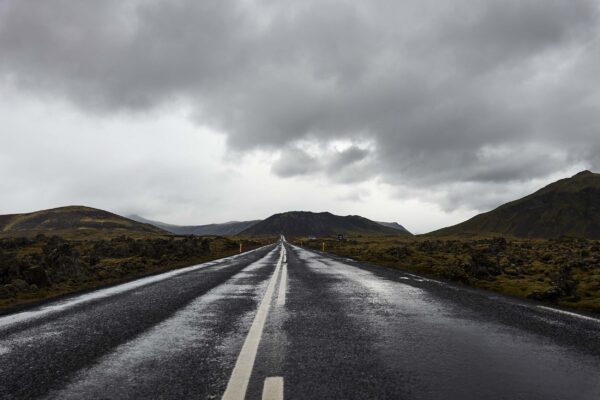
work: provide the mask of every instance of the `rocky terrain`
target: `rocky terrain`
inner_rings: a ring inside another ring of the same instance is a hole
[[[457,238],[400,237],[396,238],[362,237],[342,241],[326,238],[315,240],[296,240],[297,244],[320,250],[324,242],[326,251],[354,259],[459,282],[472,286],[589,311],[600,312],[600,241],[565,237],[546,240],[537,240],[499,237]]]
[[[150,274],[239,253],[239,241],[220,237],[199,237],[195,236],[135,239],[125,236],[96,240],[69,240],[56,236],[38,235],[32,238],[0,238],[0,309],[13,307],[17,305],[69,293],[136,278]],[[245,250],[253,249],[267,242],[251,241],[246,240],[243,244]]]

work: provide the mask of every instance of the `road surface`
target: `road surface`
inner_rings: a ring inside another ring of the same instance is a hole
[[[285,243],[268,246],[248,253],[65,299],[20,313],[0,317],[0,398],[101,399],[430,399],[600,399],[600,319],[547,308],[542,305],[423,278],[395,270],[363,264],[307,250]]]

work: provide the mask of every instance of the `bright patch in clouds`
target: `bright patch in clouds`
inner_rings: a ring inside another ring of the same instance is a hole
[[[181,105],[142,115],[119,115],[108,118],[85,114],[60,101],[46,102],[23,96],[5,87],[0,98],[0,105],[3,110],[2,117],[6,130],[0,137],[0,168],[4,171],[0,186],[3,196],[1,213],[14,213],[73,204],[83,204],[113,211],[125,215],[132,213],[180,224],[206,223],[263,218],[277,212],[292,210],[334,211],[341,214],[358,214],[381,220],[402,220],[405,225],[426,231],[452,220],[434,205],[396,198],[387,185],[372,181],[347,185],[332,183],[325,176],[281,178],[272,173],[272,165],[286,155],[260,151],[249,154],[234,154],[227,151],[224,135],[194,124],[189,117],[189,110]],[[343,154],[354,146],[349,143],[336,143],[323,152],[315,147],[311,156],[318,160],[333,153]],[[458,214],[453,218],[462,218],[467,214]],[[422,220],[418,215],[434,217]]]
[[[0,167],[1,213],[21,212],[76,203],[183,224],[195,224],[261,218],[287,210],[330,211],[337,214],[359,214],[377,220],[396,221],[419,233],[457,222],[583,169],[600,170],[600,93],[598,86],[600,21],[598,3],[592,0],[404,1],[380,0],[357,2],[349,0],[267,1],[201,1],[189,0],[38,2],[7,0],[0,3]]]

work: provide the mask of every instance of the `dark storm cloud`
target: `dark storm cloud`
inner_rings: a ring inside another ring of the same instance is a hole
[[[600,97],[596,74],[600,70],[597,3],[591,0],[403,1],[382,0],[366,2],[318,0],[312,1],[115,1],[0,1],[0,71],[7,80],[31,91],[63,96],[79,106],[97,113],[146,111],[178,99],[192,103],[196,120],[225,132],[231,150],[244,151],[260,148],[280,150],[282,155],[271,170],[282,177],[322,173],[341,183],[379,177],[389,183],[421,187],[442,187],[459,183],[489,185],[543,177],[579,164],[599,169],[598,151],[589,145],[598,141]],[[357,144],[370,143],[369,151],[354,145],[348,152],[328,153],[330,143],[342,140]],[[319,160],[297,146],[306,141],[315,143],[330,160]],[[477,207],[481,206],[466,195],[461,200]]]
[[[343,150],[329,149],[317,155],[311,155],[304,149],[297,147],[288,147],[281,151],[280,157],[272,166],[272,172],[281,177],[287,177],[307,175],[323,172],[328,176],[339,182],[348,183],[358,182],[369,179],[371,176],[369,155],[372,153],[367,149],[363,149],[353,145]]]

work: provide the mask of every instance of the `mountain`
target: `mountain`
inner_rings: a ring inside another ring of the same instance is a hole
[[[246,229],[247,229],[262,221],[260,220],[254,220],[250,221],[234,221],[218,224],[212,224],[196,226],[194,227],[193,234],[198,235],[207,235],[230,236],[234,236],[239,234]]]
[[[240,235],[245,236],[277,235],[282,234],[289,237],[300,236],[327,236],[341,234],[388,235],[402,235],[407,233],[397,229],[382,225],[374,221],[358,216],[339,216],[326,212],[317,213],[300,211],[293,211],[284,213],[276,214],[256,224],[241,232]]]
[[[136,214],[128,215],[127,214],[127,218],[141,223],[149,224],[166,231],[177,234],[187,234],[186,232],[180,233],[174,230],[185,228],[183,227],[169,224],[158,221],[150,220]]]
[[[389,227],[403,232],[407,234],[411,234],[412,235],[408,230],[401,225],[396,222],[388,222],[374,221],[381,225]]]
[[[38,234],[55,235],[70,237],[87,237],[97,235],[112,237],[123,235],[136,236],[161,235],[167,235],[168,233],[154,226],[137,222],[106,211],[82,206],[69,206],[21,214],[0,215],[0,237],[30,237]]]
[[[147,219],[138,215],[131,215],[127,217],[136,221],[153,225],[159,228],[178,235],[221,236],[234,236],[238,234],[242,231],[259,222],[261,220],[243,221],[234,221],[218,224],[212,224],[192,226],[184,226],[174,225]]]
[[[600,174],[584,171],[569,178],[563,179],[553,183],[524,198],[505,204],[491,211],[476,216],[462,223],[430,233],[435,235],[486,234],[502,234],[520,237],[539,238],[555,238],[561,236],[583,237],[593,239],[600,239]]]

